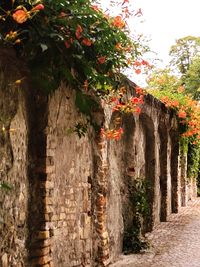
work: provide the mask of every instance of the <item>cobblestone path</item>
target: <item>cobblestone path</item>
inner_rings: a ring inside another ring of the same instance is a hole
[[[149,250],[142,254],[137,254],[125,256],[122,256],[120,260],[114,264],[110,265],[110,267],[200,267],[200,197],[194,200],[189,202],[187,207],[182,207],[178,214],[171,214],[167,222],[159,224],[154,231],[148,234],[147,237],[150,242],[151,246]]]

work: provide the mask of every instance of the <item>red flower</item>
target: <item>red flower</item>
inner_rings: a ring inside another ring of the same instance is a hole
[[[135,112],[138,114],[140,114],[141,110],[141,108],[137,106],[135,109]]]
[[[139,95],[143,94],[143,89],[140,87],[138,86],[134,89],[136,90],[136,94],[141,94]]]
[[[131,100],[132,103],[136,104],[140,103],[140,99],[136,97],[132,97]]]
[[[70,48],[71,45],[70,44],[68,41],[65,41],[65,45],[67,49]]]
[[[98,62],[98,63],[103,64],[104,64],[106,60],[106,56],[102,56],[97,58]]]
[[[44,9],[44,5],[43,4],[39,4],[31,9],[33,10],[31,11],[42,10]]]
[[[83,31],[82,27],[79,25],[78,24],[76,30],[75,34],[77,39],[80,39],[82,37],[81,34]]]
[[[136,97],[132,97],[131,100],[131,102],[134,104],[142,104],[143,102],[143,96],[138,97],[140,98]]]
[[[145,66],[150,67],[150,65],[148,61],[144,60],[143,61],[142,59],[141,64]]]
[[[82,43],[86,46],[91,46],[92,44],[92,42],[88,39],[83,39]]]

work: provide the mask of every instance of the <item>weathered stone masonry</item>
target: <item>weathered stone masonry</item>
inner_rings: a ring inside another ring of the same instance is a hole
[[[180,205],[186,205],[188,200],[195,195],[195,185],[186,181],[186,169],[187,155],[180,155],[176,118],[172,111],[166,109],[164,105],[149,95],[145,96],[145,102],[140,115],[121,115],[117,113],[113,114],[108,106],[104,105],[96,110],[94,114],[100,126],[116,126],[116,120],[123,125],[124,133],[120,141],[108,141],[97,133],[91,128],[86,136],[79,139],[77,135],[69,131],[77,122],[85,120],[84,116],[78,111],[74,104],[75,96],[75,90],[67,88],[63,83],[58,90],[49,97],[32,87],[26,78],[20,87],[13,82],[27,75],[22,68],[22,63],[17,61],[12,53],[1,50],[0,63],[0,180],[12,184],[12,190],[5,192],[1,190],[0,195],[0,266],[5,267],[39,266],[52,267],[85,267],[106,266],[115,261],[124,250],[123,245],[124,234],[131,227],[134,210],[131,203],[131,198],[129,187],[136,177],[146,180],[151,186],[147,193],[150,211],[150,218],[144,218],[143,231],[150,231],[161,221],[167,221],[169,215],[173,212],[178,212]]]

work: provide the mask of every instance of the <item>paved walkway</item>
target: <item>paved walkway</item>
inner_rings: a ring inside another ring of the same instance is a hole
[[[149,250],[142,254],[137,254],[125,256],[122,256],[120,260],[114,264],[110,265],[110,267],[200,267],[200,198],[190,201],[187,207],[182,207],[179,213],[170,215],[168,222],[161,223],[157,226],[155,230],[147,235],[148,240],[150,241],[151,247]]]

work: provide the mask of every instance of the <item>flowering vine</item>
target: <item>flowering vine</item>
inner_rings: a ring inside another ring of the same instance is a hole
[[[91,107],[90,102],[94,96],[104,99],[111,95],[111,91],[118,95],[123,84],[122,73],[123,69],[132,67],[132,71],[138,73],[141,66],[148,66],[148,62],[142,59],[142,54],[147,48],[134,37],[130,35],[126,20],[132,12],[129,8],[129,0],[121,2],[121,12],[115,16],[111,16],[107,13],[103,12],[100,6],[89,0],[70,1],[54,0],[3,0],[0,4],[0,45],[10,47],[15,49],[18,56],[23,60],[30,70],[32,83],[35,88],[40,88],[48,93],[58,88],[61,81],[65,81],[78,91],[76,103],[82,112],[88,115],[88,111]],[[142,103],[142,96],[138,96],[119,103],[116,101],[114,109],[124,112],[134,112],[139,113],[140,109],[139,105]],[[142,12],[136,11],[134,16],[140,16]],[[20,85],[26,77],[19,77]]]
[[[197,101],[193,99],[188,95],[184,93],[184,88],[183,86],[179,86],[176,90],[170,91],[172,90],[166,90],[162,91],[156,90],[151,90],[151,93],[162,101],[166,106],[166,107],[174,109],[176,111],[179,124],[179,128],[182,138],[187,139],[188,142],[190,142],[195,145],[199,146],[200,142],[200,107],[198,101]]]

